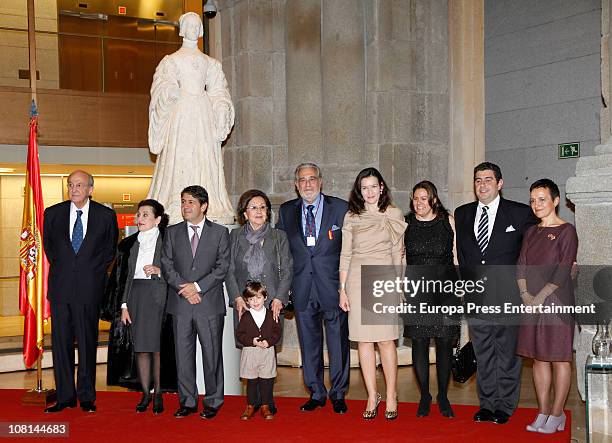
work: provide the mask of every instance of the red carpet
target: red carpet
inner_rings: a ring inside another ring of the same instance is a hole
[[[476,424],[471,419],[477,408],[473,406],[453,405],[456,419],[447,419],[440,416],[434,403],[431,416],[419,419],[415,418],[416,404],[400,403],[398,420],[387,422],[382,415],[371,421],[366,422],[360,417],[366,401],[348,401],[349,412],[342,416],[333,413],[330,405],[311,413],[301,413],[298,408],[306,399],[277,397],[276,401],[279,411],[273,421],[264,421],[260,416],[248,421],[238,420],[245,406],[245,397],[226,397],[225,404],[217,417],[212,420],[204,420],[195,415],[177,420],[172,416],[178,405],[178,396],[170,394],[164,396],[166,412],[156,417],[151,412],[136,414],[134,408],[141,394],[128,392],[98,392],[98,412],[91,414],[84,413],[78,408],[65,410],[57,414],[44,414],[41,407],[21,406],[20,401],[23,390],[0,390],[0,420],[5,432],[7,423],[18,422],[46,423],[53,422],[68,422],[71,441],[88,442],[92,441],[121,442],[157,441],[164,442],[203,441],[238,441],[242,442],[277,441],[353,441],[486,442],[570,442],[570,425],[569,414],[565,431],[550,436],[526,432],[525,427],[536,415],[536,409],[518,409],[508,424],[500,426],[489,423]],[[67,441],[67,438],[45,438],[41,441]],[[384,412],[384,402],[379,410]],[[17,441],[29,441],[23,437]]]

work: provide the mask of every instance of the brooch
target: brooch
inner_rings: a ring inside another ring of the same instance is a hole
[[[549,233],[547,237],[548,237],[548,239],[552,241],[556,239],[556,235],[555,235],[551,233]]]

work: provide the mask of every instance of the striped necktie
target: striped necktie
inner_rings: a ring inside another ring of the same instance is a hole
[[[484,254],[489,242],[488,227],[489,229],[488,206],[483,206],[481,215],[478,226],[477,235],[477,242],[482,254]]]

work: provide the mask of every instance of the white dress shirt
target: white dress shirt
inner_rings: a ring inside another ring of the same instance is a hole
[[[85,204],[82,208],[78,209],[72,201],[70,205],[69,230],[69,235],[72,242],[72,236],[75,223],[77,219],[77,210],[82,210],[81,218],[83,230],[83,238],[84,240],[86,235],[87,229],[88,220],[89,202],[89,197]]]
[[[256,309],[249,308],[249,312],[250,312],[258,328],[261,328],[264,322],[266,315],[266,310],[265,306],[263,306],[258,310],[254,310]]]
[[[487,211],[488,215],[488,239],[491,239],[492,232],[500,200],[499,194],[492,202],[487,205],[488,209]],[[478,203],[476,215],[474,225],[474,233],[477,239],[478,237],[478,227],[481,215],[482,215],[483,209],[484,204],[479,201]]]
[[[201,222],[196,225],[187,222],[187,229],[190,243],[195,233],[194,229],[191,228],[191,226],[198,226],[198,228],[197,232],[199,237],[201,238],[204,222],[205,224],[206,218],[204,218]]]

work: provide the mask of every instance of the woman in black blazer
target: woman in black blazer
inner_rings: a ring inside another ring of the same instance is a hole
[[[163,413],[163,402],[161,393],[160,370],[160,347],[162,324],[167,295],[167,284],[162,275],[160,262],[164,229],[168,224],[168,215],[164,213],[164,208],[157,200],[149,199],[139,202],[135,220],[139,232],[127,237],[119,243],[117,259],[113,273],[114,280],[113,303],[115,311],[120,310],[120,320],[125,325],[130,324],[133,341],[133,350],[136,355],[139,379],[143,394],[142,398],[136,407],[136,412],[145,412],[152,399],[150,392],[152,373],[153,375],[154,397],[153,414]],[[109,361],[111,352],[109,347]]]

